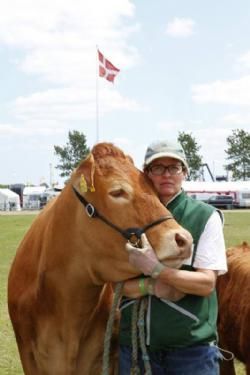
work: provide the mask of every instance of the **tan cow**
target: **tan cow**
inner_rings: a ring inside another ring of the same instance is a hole
[[[228,265],[228,273],[219,277],[217,283],[217,288],[219,303],[219,317],[218,326],[220,347],[234,353],[235,357],[246,365],[246,374],[250,375],[250,246],[244,241],[242,245],[228,249],[227,253]],[[233,361],[227,361],[223,360],[221,364],[221,375],[235,375],[234,365]]]
[[[82,162],[73,174],[70,181],[56,200],[47,206],[36,219],[20,244],[9,275],[8,296],[9,311],[14,329],[24,371],[26,375],[99,375],[101,371],[104,333],[111,303],[112,291],[109,282],[116,282],[137,276],[138,272],[129,264],[125,244],[129,231],[123,232],[127,228],[148,226],[147,234],[160,259],[168,264],[168,257],[176,256],[175,263],[169,259],[169,265],[180,266],[184,258],[189,256],[192,239],[188,232],[181,228],[173,219],[169,219],[169,213],[159,201],[150,185],[139,170],[135,168],[130,158],[125,156],[122,151],[110,144],[103,143],[96,145],[87,159]],[[114,374],[113,365],[109,373]]]

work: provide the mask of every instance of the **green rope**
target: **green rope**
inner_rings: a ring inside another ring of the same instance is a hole
[[[102,369],[102,375],[109,375],[109,359],[110,351],[111,339],[113,330],[113,326],[116,312],[121,295],[123,284],[122,282],[118,283],[117,283],[115,288],[113,302],[110,313],[106,328],[106,330],[104,340],[103,364]]]

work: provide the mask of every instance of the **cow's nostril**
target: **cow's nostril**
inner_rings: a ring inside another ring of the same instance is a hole
[[[179,247],[181,248],[185,246],[187,242],[186,238],[180,234],[178,233],[176,233],[175,236],[175,240],[178,246]]]

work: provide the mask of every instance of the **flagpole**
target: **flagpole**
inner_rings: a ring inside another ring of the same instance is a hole
[[[98,47],[96,44],[96,53],[97,51],[96,58],[96,143],[100,142],[99,141],[99,66],[98,51]]]
[[[99,141],[99,77],[102,77],[109,81],[113,83],[116,76],[120,71],[121,70],[117,68],[107,59],[104,56],[99,50],[97,45],[96,44],[97,54],[96,75],[96,143],[100,142]]]

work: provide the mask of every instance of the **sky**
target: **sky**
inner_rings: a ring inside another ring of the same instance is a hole
[[[84,133],[90,148],[98,141],[112,142],[133,158],[136,166],[141,169],[146,148],[151,142],[161,139],[176,140],[180,131],[191,134],[201,148],[199,153],[215,175],[225,174],[223,166],[227,163],[225,150],[227,146],[226,138],[236,129],[250,130],[250,2],[246,0],[212,0],[208,1],[186,0],[20,0],[0,0],[0,153],[1,159],[0,184],[22,183],[26,184],[61,183],[60,171],[54,167],[60,162],[54,152],[54,145],[64,146],[68,140],[68,132],[75,130]],[[120,71],[113,84],[97,76],[97,47]],[[98,86],[98,117],[96,108]]]

